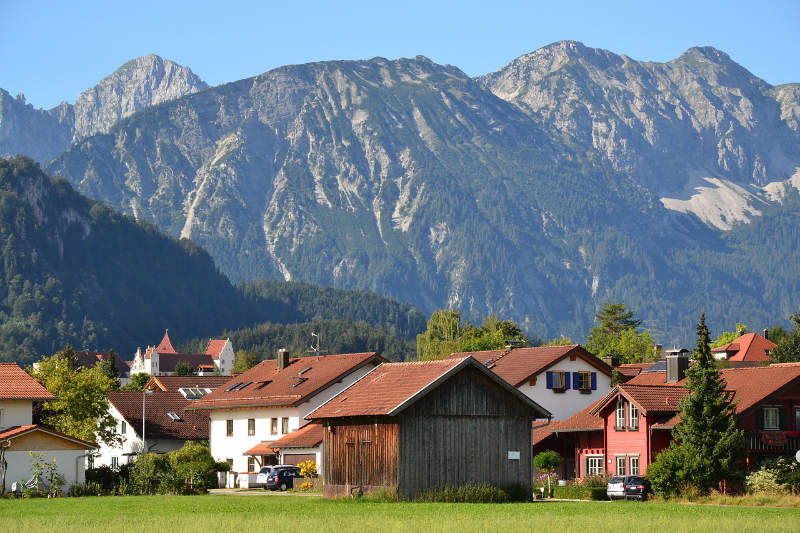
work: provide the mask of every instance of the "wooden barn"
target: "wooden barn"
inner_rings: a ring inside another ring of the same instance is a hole
[[[435,361],[382,364],[307,416],[323,424],[323,459],[324,493],[326,498],[384,489],[395,491],[402,498],[414,498],[428,489],[482,482],[501,487],[521,486],[531,493],[532,486],[531,421],[537,418],[549,418],[550,413],[470,356],[464,358]]]

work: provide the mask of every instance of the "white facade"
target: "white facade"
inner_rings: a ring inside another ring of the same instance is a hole
[[[61,488],[65,496],[72,484],[85,482],[85,465],[87,450],[24,450],[25,451],[7,451],[5,455],[8,466],[6,477],[6,488],[8,492],[14,482],[27,481],[32,477],[30,469],[32,459],[30,451],[37,455],[44,454],[43,461],[52,463],[54,459],[59,473],[64,476],[65,483]]]
[[[0,430],[14,426],[32,425],[32,405],[34,403],[30,400],[0,400]]]
[[[210,409],[210,447],[212,456],[219,461],[229,460],[233,463],[232,470],[236,472],[248,472],[248,457],[243,453],[260,443],[274,441],[310,423],[304,417],[373,369],[377,365],[365,365],[348,375],[340,381],[330,385],[297,407],[261,407]],[[232,420],[233,428],[233,436],[227,436],[227,420]],[[254,420],[255,430],[253,435],[248,434],[250,418]],[[288,431],[283,431],[283,418],[288,418]],[[272,432],[272,419],[277,419],[277,432]],[[321,472],[321,454],[318,454],[317,468]]]
[[[530,379],[518,387],[521,392],[552,413],[554,420],[564,420],[592,404],[610,391],[612,378],[576,355],[573,362],[568,355],[554,364],[538,373],[535,377],[535,386]],[[596,390],[581,391],[574,385],[560,393],[547,388],[546,371],[562,371],[570,373],[584,371],[596,373]]]
[[[160,359],[162,355],[171,355],[170,353],[160,354],[156,347],[151,346],[144,350],[138,348],[131,363],[131,375],[141,373],[146,373],[154,376],[159,375],[172,375],[172,372],[164,372],[160,370]],[[217,358],[211,357],[218,373],[225,376],[230,375],[234,361],[235,355],[232,344],[228,338],[225,343]],[[198,375],[212,375],[212,372],[198,372]],[[150,356],[146,357],[149,351]]]
[[[217,359],[215,359],[215,364],[221,375],[230,375],[234,361],[235,355],[232,344],[228,338]]]

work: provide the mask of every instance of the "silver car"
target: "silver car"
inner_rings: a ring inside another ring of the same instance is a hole
[[[625,495],[624,489],[628,476],[613,476],[609,481],[607,487],[607,495],[610,500],[619,499],[623,499]]]
[[[266,488],[267,479],[273,468],[272,466],[263,466],[259,471],[256,480],[256,484],[262,486]]]

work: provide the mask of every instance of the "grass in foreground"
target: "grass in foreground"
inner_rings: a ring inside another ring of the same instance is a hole
[[[391,531],[530,531],[536,529],[576,530],[592,532],[613,531],[737,531],[800,531],[800,509],[722,507],[668,503],[610,502],[565,502],[490,504],[378,503],[350,500],[325,500],[319,497],[297,496],[267,496],[208,495],[204,496],[144,496],[41,500],[0,500],[0,530],[5,532],[54,531],[64,533],[75,531],[189,531],[193,533],[200,531],[328,531],[341,529],[387,533]]]

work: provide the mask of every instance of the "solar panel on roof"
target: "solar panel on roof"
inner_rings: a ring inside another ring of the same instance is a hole
[[[643,373],[658,372],[666,372],[666,361],[661,360],[654,363],[650,366],[642,371]]]

